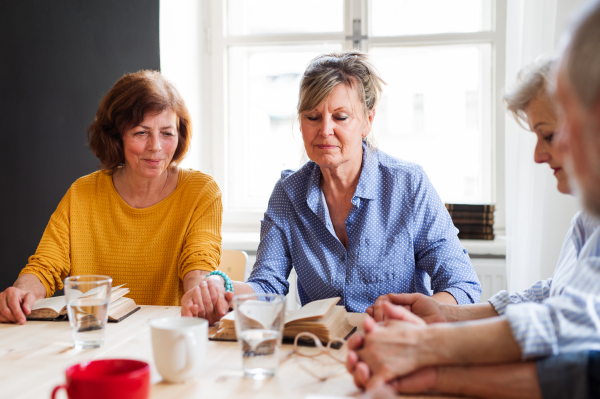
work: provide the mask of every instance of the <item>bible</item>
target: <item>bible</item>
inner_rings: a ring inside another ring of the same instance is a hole
[[[55,296],[57,297],[46,298],[37,300],[34,305],[31,312],[27,317],[27,320],[38,321],[64,321],[68,320],[68,314],[65,296]],[[134,299],[124,297],[130,290],[122,285],[111,288],[110,302],[108,312],[108,322],[119,322],[141,308],[135,304]],[[82,298],[92,294],[86,293],[79,296]]]
[[[330,339],[337,338],[345,339],[356,329],[348,321],[347,312],[344,307],[335,305],[339,302],[340,298],[331,298],[315,301],[307,304],[297,311],[290,311],[286,312],[283,334],[283,340],[293,340],[298,333],[305,332],[310,332],[316,335],[323,343],[327,343]],[[236,340],[235,321],[235,312],[232,311],[222,318],[216,332],[209,338],[213,340],[228,340],[232,341]],[[262,316],[254,316],[253,321],[259,329],[262,325],[261,320]],[[270,315],[264,315],[266,318]]]

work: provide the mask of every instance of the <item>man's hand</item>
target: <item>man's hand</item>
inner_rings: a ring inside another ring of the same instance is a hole
[[[407,376],[396,379],[390,383],[391,387],[398,393],[410,394],[425,393],[435,390],[439,373],[437,367],[428,367],[419,370]]]
[[[224,281],[222,277],[213,275],[208,277],[203,277],[198,285],[195,285],[184,294],[181,301],[182,306],[181,315],[185,317],[199,317],[207,319],[210,325],[218,321],[228,312],[233,296],[233,292],[225,292]]]
[[[5,323],[13,323],[26,324],[26,316],[30,314],[33,306],[36,300],[36,296],[32,292],[15,287],[10,287],[0,293],[0,322]]]
[[[416,293],[412,294],[392,294],[383,295],[378,298],[373,306],[370,307],[365,311],[378,322],[383,321],[385,317],[383,307],[384,303],[390,303],[404,307],[426,322],[427,324],[443,322],[448,322],[445,308],[452,305],[443,304],[428,296]]]

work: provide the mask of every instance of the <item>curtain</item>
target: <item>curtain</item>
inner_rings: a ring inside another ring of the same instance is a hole
[[[506,192],[507,281],[508,291],[519,291],[529,287],[536,281],[550,277],[553,273],[564,238],[569,228],[572,217],[580,208],[578,201],[572,196],[559,193],[556,187],[556,180],[547,164],[538,165],[533,162],[533,154],[536,141],[534,134],[520,127],[511,115],[507,114],[505,128]],[[507,7],[506,54],[506,84],[509,88],[515,81],[518,71],[539,56],[556,51],[558,41],[572,13],[583,1],[573,0],[508,0]]]

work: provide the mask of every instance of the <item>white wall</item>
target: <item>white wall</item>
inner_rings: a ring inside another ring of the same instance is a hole
[[[180,166],[188,168],[199,169],[208,174],[212,174],[211,150],[212,146],[210,118],[211,107],[210,100],[210,62],[209,53],[210,47],[206,31],[208,24],[207,18],[210,14],[208,8],[208,1],[185,0],[160,1],[160,52],[161,72],[175,85],[182,96],[190,112],[193,125],[193,137],[191,150]]]

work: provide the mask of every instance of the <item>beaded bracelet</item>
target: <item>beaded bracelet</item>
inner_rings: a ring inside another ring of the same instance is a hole
[[[207,275],[209,276],[214,275],[218,275],[222,277],[224,279],[225,285],[225,291],[227,292],[231,292],[233,293],[234,291],[231,279],[223,272],[219,270],[214,270]]]

